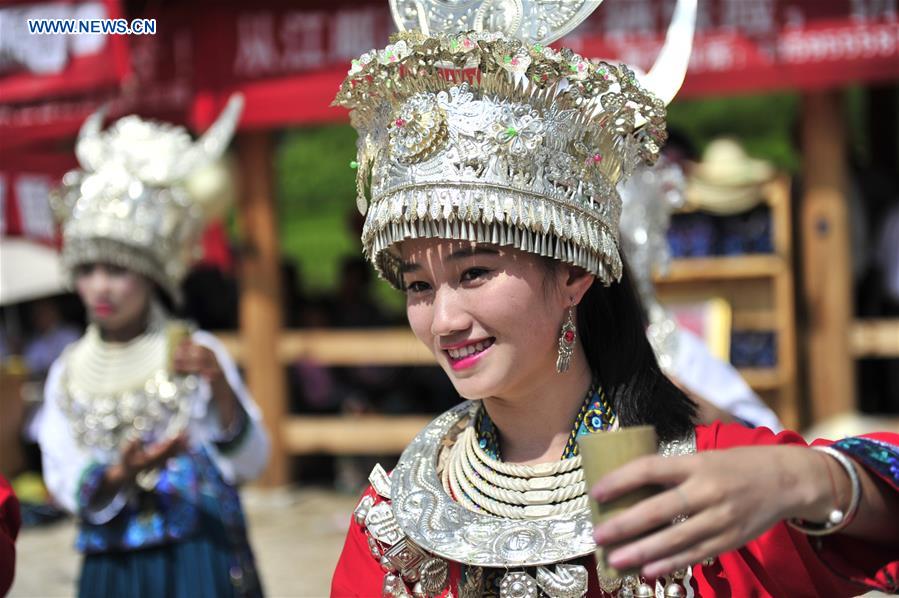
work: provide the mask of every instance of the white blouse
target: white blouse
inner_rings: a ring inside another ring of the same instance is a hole
[[[737,370],[730,363],[723,361],[712,354],[704,342],[692,332],[678,328],[677,350],[670,373],[690,392],[712,403],[719,408],[756,427],[767,427],[776,433],[784,429],[777,416],[750,387]]]
[[[61,407],[64,397],[63,379],[66,365],[65,353],[51,366],[45,386],[45,399],[40,416],[38,440],[42,451],[44,480],[50,493],[61,506],[95,524],[103,524],[116,516],[134,492],[134,488],[124,488],[105,504],[95,505],[78,513],[77,498],[81,476],[91,464],[112,464],[118,460],[117,452],[81,446],[74,438],[71,423]],[[212,391],[207,381],[201,379],[197,389],[187,398],[191,403],[190,419],[185,431],[191,447],[204,447],[228,484],[235,485],[251,480],[260,475],[267,463],[270,451],[270,443],[262,423],[260,410],[250,396],[242,380],[236,365],[219,340],[205,330],[192,333],[192,341],[211,350],[217,358],[226,379],[247,415],[246,428],[237,444],[223,454],[215,442],[223,442],[224,431],[215,408],[211,403]]]

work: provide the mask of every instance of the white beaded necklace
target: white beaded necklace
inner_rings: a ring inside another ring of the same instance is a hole
[[[162,308],[154,302],[150,307],[146,329],[136,337],[124,343],[111,343],[103,340],[98,326],[93,323],[89,325],[85,334],[73,348],[67,362],[67,380],[70,386],[89,393],[102,394],[120,393],[141,388],[147,380],[155,376],[156,372],[166,369],[168,356],[165,329],[167,320]]]
[[[506,463],[490,457],[478,444],[476,432],[472,421],[460,435],[451,450],[443,474],[443,484],[466,509],[512,519],[530,519],[568,515],[586,509],[588,505],[580,457],[575,457],[554,462],[529,465]]]
[[[65,353],[65,372],[62,378],[63,394],[60,406],[70,422],[73,435],[80,446],[116,452],[124,441],[137,437],[152,440],[169,437],[184,429],[190,417],[190,401],[186,398],[198,388],[198,379],[195,375],[175,376],[168,370],[168,320],[162,308],[154,303],[150,309],[147,327],[140,335],[125,343],[106,343],[101,337],[98,327],[92,324],[82,338]]]

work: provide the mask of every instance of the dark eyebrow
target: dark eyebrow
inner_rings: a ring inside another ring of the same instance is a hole
[[[421,270],[421,266],[419,264],[412,262],[403,262],[400,267],[400,273],[403,274],[410,273]]]
[[[487,246],[479,245],[472,247],[470,246],[461,248],[448,255],[446,259],[455,261],[470,257],[477,255],[500,255],[498,250]],[[403,262],[399,270],[403,274],[415,272],[421,270],[421,266],[414,262]]]
[[[450,254],[447,258],[449,260],[458,260],[477,255],[499,255],[499,251],[491,247],[480,245],[472,246],[467,246],[459,249]]]

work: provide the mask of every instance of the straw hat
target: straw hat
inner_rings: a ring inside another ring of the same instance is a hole
[[[704,152],[702,161],[691,166],[686,194],[688,203],[699,209],[722,214],[732,214],[745,211],[757,205],[762,200],[762,186],[775,176],[775,168],[769,162],[750,157],[736,140],[728,138],[721,138],[710,143]]]

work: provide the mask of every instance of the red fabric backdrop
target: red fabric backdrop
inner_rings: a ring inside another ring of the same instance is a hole
[[[344,111],[328,107],[352,57],[384,44],[393,27],[386,3],[381,0],[344,1],[338,4],[261,0],[253,2],[199,0],[192,2],[163,1],[142,12],[125,16],[157,18],[156,36],[106,36],[97,54],[71,55],[62,72],[45,74],[28,71],[26,57],[16,64],[0,63],[0,150],[72,137],[85,117],[103,101],[112,101],[111,116],[133,112],[206,128],[234,90],[244,93],[248,103],[240,126],[245,129],[273,128],[347,118]],[[858,82],[899,79],[899,19],[891,3],[868,0],[700,0],[695,49],[681,97],[750,93],[782,89],[820,89]],[[608,0],[574,33],[559,42],[589,57],[620,59],[645,69],[652,65],[676,0]],[[110,17],[125,14],[118,0],[81,0],[62,3],[73,14],[89,5],[102,7]],[[5,4],[0,11],[18,11],[19,17],[50,4]],[[25,45],[39,52],[41,39]],[[81,36],[68,36],[67,44],[80,43]]]

